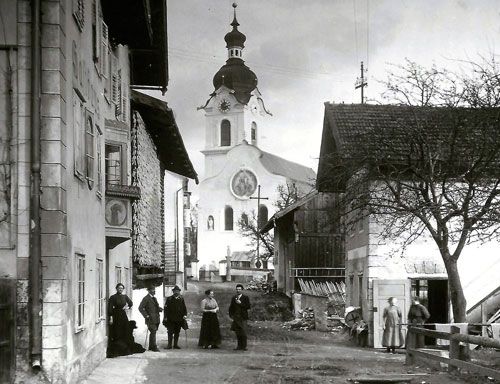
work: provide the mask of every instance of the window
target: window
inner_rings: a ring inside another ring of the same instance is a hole
[[[97,277],[96,275],[97,289],[97,321],[101,320],[105,318],[105,303],[104,280],[104,264],[102,259],[97,259],[96,271]]]
[[[231,144],[231,125],[229,121],[224,119],[221,123],[221,146],[230,146]]]
[[[84,26],[85,20],[85,0],[73,0],[73,4],[72,8],[73,16],[77,25],[80,30],[81,31],[82,31]]]
[[[267,223],[268,219],[268,210],[266,206],[262,204],[259,207],[258,227],[260,228],[264,226]]]
[[[255,145],[257,142],[257,124],[254,122],[252,122],[251,127],[251,144]]]
[[[81,99],[75,90],[73,92],[73,125],[74,133],[73,131],[74,147],[74,175],[84,181],[84,164],[83,139],[83,128],[84,110],[83,103]]]
[[[89,188],[92,189],[94,184],[94,172],[95,150],[95,145],[94,141],[95,137],[95,129],[93,121],[93,117],[91,113],[87,111],[86,115],[85,124],[85,161],[86,171],[85,175],[88,182]]]
[[[92,6],[92,33],[93,55],[93,61],[97,64],[96,68],[100,74],[101,49],[101,39],[102,31],[101,19],[100,0],[94,0]]]
[[[224,211],[225,225],[225,230],[230,231],[234,230],[233,229],[233,210],[230,206],[226,206]]]
[[[124,275],[125,280],[126,281],[122,282],[125,286],[126,287],[125,292],[127,295],[131,296],[131,282],[130,269],[128,268],[124,268],[125,276]]]
[[[76,317],[76,332],[82,329],[84,325],[85,313],[85,255],[76,253],[76,274],[77,288]]]
[[[214,217],[211,215],[209,215],[207,221],[207,230],[209,231],[213,231],[214,229]]]
[[[242,213],[241,218],[244,224],[247,225],[248,225],[249,221],[248,216],[246,213]]]
[[[108,142],[105,146],[105,179],[106,185],[110,184],[115,185],[122,185],[122,175],[123,171],[122,166],[122,146],[115,144],[108,144]]]
[[[97,188],[96,192],[100,197],[102,193],[102,137],[102,132],[100,128],[96,125],[96,129],[98,134],[96,140],[96,144],[97,152],[96,150],[97,166]]]
[[[115,266],[115,285],[116,285],[120,283],[124,284],[123,283],[122,278],[122,268],[119,266]]]

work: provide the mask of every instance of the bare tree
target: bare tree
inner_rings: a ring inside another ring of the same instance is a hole
[[[285,208],[294,203],[304,196],[301,192],[300,192],[295,183],[291,182],[287,182],[285,185],[281,184],[277,186],[278,198],[274,205],[279,210],[285,209]]]
[[[348,181],[344,203],[348,225],[352,225],[363,216],[373,217],[381,231],[382,240],[399,239],[402,253],[414,240],[429,235],[437,245],[447,271],[454,318],[456,322],[466,321],[466,302],[457,265],[464,248],[472,243],[498,240],[500,232],[500,109],[495,107],[500,106],[499,67],[492,58],[477,63],[465,62],[473,71],[466,73],[452,73],[434,68],[426,69],[408,60],[403,66],[396,66],[400,71],[396,74],[391,72],[386,83],[387,89],[383,98],[414,107],[400,107],[399,114],[387,117],[390,124],[369,129],[358,136],[356,156],[351,157],[348,162],[330,161],[336,173],[343,172]]]
[[[259,241],[259,257],[263,262],[265,268],[268,262],[274,255],[274,236],[268,232],[264,234],[261,233],[257,224],[257,217],[255,211],[251,211],[250,216],[246,213],[242,213],[237,223],[239,233],[248,240],[247,245],[252,247],[252,249],[256,249],[257,245]]]

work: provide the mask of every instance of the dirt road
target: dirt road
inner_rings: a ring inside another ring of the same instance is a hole
[[[216,296],[220,301],[223,312],[220,317],[223,340],[221,349],[215,350],[198,349],[197,344],[200,316],[195,308],[201,297],[196,291],[203,292],[204,286],[197,290],[191,290],[184,295],[189,309],[193,309],[191,317],[191,328],[187,332],[187,346],[185,336],[181,335],[181,350],[165,350],[166,342],[165,329],[160,330],[159,341],[161,352],[157,353],[151,352],[106,360],[85,383],[92,384],[109,382],[124,384],[129,383],[173,384],[182,383],[204,384],[219,383],[253,384],[258,383],[349,383],[348,379],[362,376],[389,375],[399,374],[412,375],[413,383],[456,384],[468,383],[460,377],[450,377],[446,373],[432,372],[423,368],[404,366],[404,353],[393,355],[366,348],[357,348],[341,337],[330,334],[313,331],[290,331],[282,328],[282,323],[275,321],[265,321],[251,322],[248,352],[233,351],[235,344],[234,334],[229,331],[229,320],[224,313],[226,305],[223,303],[232,292],[216,289]],[[136,339],[140,342],[145,339],[138,334]],[[256,294],[251,295],[257,300]]]

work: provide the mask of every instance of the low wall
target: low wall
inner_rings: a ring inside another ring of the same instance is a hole
[[[315,317],[315,329],[319,331],[328,331],[327,322],[327,312],[328,298],[325,296],[316,296],[308,294],[300,293],[294,293],[292,296],[293,307],[295,316],[297,317],[298,311],[309,307],[313,309]]]

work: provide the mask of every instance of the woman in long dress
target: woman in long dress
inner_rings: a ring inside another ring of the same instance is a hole
[[[123,284],[120,283],[116,285],[116,293],[109,298],[108,310],[110,329],[110,341],[114,342],[118,341],[122,341],[126,342],[128,337],[128,318],[125,309],[130,309],[133,305],[132,300],[125,294],[123,294],[124,288]]]
[[[428,320],[430,316],[429,312],[425,306],[420,303],[419,297],[414,297],[408,313],[408,322],[413,325],[422,325]],[[425,336],[421,334],[415,334],[411,333],[408,335],[407,346],[411,346],[414,348],[423,348],[425,345]]]
[[[206,349],[210,346],[214,349],[218,348],[221,341],[220,329],[217,314],[219,307],[214,297],[214,291],[209,289],[204,292],[206,296],[201,302],[201,309],[203,313],[202,317],[200,334],[198,346],[202,347]]]
[[[384,310],[383,314],[384,328],[382,343],[383,346],[387,348],[387,352],[395,353],[395,348],[401,347],[404,343],[403,336],[401,331],[401,327],[402,317],[401,311],[397,305],[397,299],[393,297],[388,298],[389,305]]]

